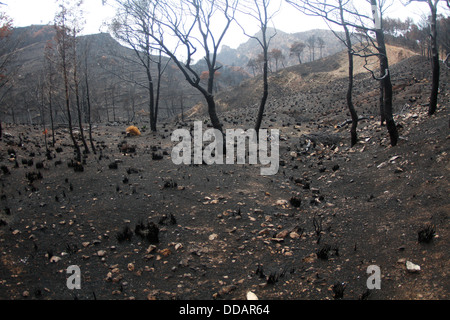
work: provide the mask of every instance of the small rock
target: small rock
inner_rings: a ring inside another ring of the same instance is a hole
[[[395,172],[396,174],[404,172],[404,170],[402,168],[398,167],[394,170],[394,174]]]
[[[170,249],[166,248],[167,249],[163,249],[159,251],[159,253],[166,257],[170,255],[172,253]]]
[[[56,256],[52,256],[50,260],[51,263],[56,263],[60,261],[61,259],[60,257]]]
[[[127,267],[130,272],[134,271],[135,267],[133,263],[128,263],[128,266]]]
[[[408,271],[413,273],[416,272],[420,271],[420,266],[413,263],[409,261],[406,261],[406,267]]]
[[[106,252],[105,250],[99,250],[97,253],[98,256],[101,257],[105,256]]]
[[[247,298],[247,300],[259,300],[257,296],[252,292],[248,291],[246,296]]]
[[[277,200],[276,203],[276,205],[284,206],[288,204],[288,201],[286,200]]]
[[[214,233],[215,234],[211,234],[208,239],[211,241],[212,241],[218,238],[218,235]]]
[[[283,239],[285,238],[289,235],[290,231],[288,230],[284,230],[280,232],[275,236],[275,237],[279,239]]]
[[[262,235],[268,235],[272,233],[272,231],[268,228],[266,228],[262,230],[257,234]]]
[[[291,232],[289,235],[291,239],[299,239],[300,237],[300,235],[296,232]]]

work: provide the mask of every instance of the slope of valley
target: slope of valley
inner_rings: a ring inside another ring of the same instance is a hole
[[[57,145],[47,153],[41,127],[6,126],[0,146],[0,253],[0,299],[126,299],[149,300],[245,299],[249,290],[265,300],[368,299],[448,299],[449,295],[449,164],[448,69],[442,68],[438,113],[429,118],[426,105],[430,89],[430,68],[427,59],[404,51],[393,68],[395,118],[401,138],[397,147],[390,147],[386,129],[380,126],[378,115],[378,84],[366,73],[358,73],[355,83],[355,105],[362,120],[358,128],[359,142],[351,149],[345,96],[347,87],[344,58],[331,58],[288,68],[271,76],[271,92],[262,128],[280,130],[280,170],[275,176],[260,176],[260,165],[173,165],[171,133],[178,128],[192,128],[195,120],[208,121],[200,107],[192,109],[185,121],[173,120],[160,124],[158,133],[143,132],[141,136],[131,137],[125,135],[126,126],[97,125],[93,132],[98,154],[85,154],[82,164],[75,164],[67,129],[59,128],[56,133]],[[219,115],[226,128],[251,128],[254,123],[258,98],[258,79],[253,79],[217,96],[222,106]],[[66,268],[78,265],[81,271],[81,290],[68,290]],[[367,289],[368,269],[372,265],[381,269],[381,289]],[[420,271],[412,272],[406,268],[409,261],[420,267]],[[418,231],[428,231],[432,234],[426,242]]]

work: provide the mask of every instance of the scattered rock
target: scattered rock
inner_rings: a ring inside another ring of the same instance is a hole
[[[62,258],[57,256],[53,256],[50,258],[50,262],[52,263],[56,263],[60,261],[61,259]]]
[[[218,235],[214,233],[215,234],[212,234],[207,238],[211,241],[216,240],[218,237]]]
[[[104,257],[106,255],[106,251],[104,250],[101,250],[97,251],[97,256],[102,257]]]
[[[409,272],[414,273],[418,272],[422,269],[421,268],[420,266],[413,263],[409,261],[406,261],[406,267]]]
[[[247,300],[259,300],[257,296],[253,292],[249,291],[246,296]]]

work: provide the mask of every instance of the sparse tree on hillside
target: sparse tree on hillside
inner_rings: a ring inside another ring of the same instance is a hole
[[[72,67],[74,88],[75,94],[77,111],[78,119],[78,123],[80,132],[80,136],[84,147],[84,151],[86,154],[90,153],[85,137],[84,132],[82,117],[81,101],[79,85],[80,81],[78,73],[78,69],[79,65],[77,49],[78,40],[77,38],[81,31],[82,13],[80,9],[80,5],[82,4],[82,0],[78,0],[72,10],[73,18],[70,29],[70,39],[73,43],[71,46],[73,63]]]
[[[282,63],[285,58],[281,50],[275,48],[270,51],[270,55],[275,61],[275,70],[277,73],[279,66],[280,61]]]
[[[405,4],[409,4],[413,2],[422,2],[428,4],[429,8],[431,12],[430,23],[430,37],[431,51],[432,73],[432,85],[430,97],[430,102],[428,112],[430,116],[436,112],[437,106],[439,89],[440,73],[439,51],[438,49],[437,18],[437,12],[438,8],[439,0],[408,0]],[[446,0],[447,6],[449,6],[449,2],[450,1]]]
[[[315,61],[315,54],[316,42],[317,40],[315,35],[311,35],[306,41],[306,45],[308,46],[310,53],[310,61]]]
[[[84,68],[83,72],[85,91],[85,95],[87,107],[87,112],[86,110],[87,115],[88,129],[89,137],[91,148],[94,154],[96,154],[96,149],[93,141],[92,130],[92,115],[91,94],[89,76],[89,63],[91,44],[90,40],[86,40],[85,45],[82,52],[82,56],[84,61]]]
[[[2,12],[0,12],[0,141],[2,138],[2,130],[3,106],[3,101],[6,95],[9,91],[11,87],[12,74],[11,70],[8,70],[8,66],[11,62],[14,56],[14,50],[10,50],[9,54],[6,51],[7,48],[10,48],[11,44],[8,40],[12,30],[12,20],[6,15]]]
[[[222,125],[217,115],[215,98],[213,92],[216,71],[221,68],[217,66],[217,54],[223,39],[233,21],[238,0],[215,0],[211,1],[195,0],[163,0],[152,3],[152,10],[141,10],[151,25],[160,28],[149,35],[152,41],[164,54],[169,56],[183,74],[188,83],[202,94],[207,103],[208,111],[213,127],[223,132]],[[201,50],[204,54],[204,58],[208,68],[209,75],[206,87],[201,84],[200,73],[194,69],[193,64],[196,53]],[[132,8],[138,8],[142,0],[115,0],[118,5],[128,4]],[[222,26],[213,29],[213,24]],[[171,35],[170,41],[166,36]],[[160,37],[163,32],[165,37]]]
[[[162,58],[162,53],[158,41],[162,42],[163,33],[161,27],[161,23],[153,19],[153,17],[158,9],[158,3],[150,0],[115,0],[118,8],[116,17],[111,24],[111,29],[116,39],[124,42],[133,49],[140,65],[143,67],[147,78],[147,82],[144,86],[148,92],[149,96],[149,105],[150,127],[153,132],[157,132],[157,122],[158,116],[161,79],[167,63],[163,67]],[[156,67],[157,75],[153,74]]]
[[[65,98],[66,110],[70,136],[72,140],[76,155],[76,160],[81,162],[81,151],[73,131],[70,96],[70,91],[69,74],[71,66],[71,61],[70,54],[73,52],[72,47],[74,44],[70,35],[70,24],[71,13],[67,1],[63,0],[59,0],[59,10],[55,18],[55,25],[56,33],[55,38],[56,48],[60,59],[59,64],[62,73],[64,85]]]
[[[44,52],[44,60],[45,60],[44,64],[45,76],[46,76],[45,81],[45,86],[47,90],[47,98],[49,109],[50,121],[52,133],[52,146],[54,147],[56,143],[55,135],[54,116],[53,107],[55,84],[55,78],[56,74],[55,65],[55,53],[52,41],[48,41],[45,47]]]
[[[261,126],[265,108],[269,93],[268,73],[269,69],[269,49],[270,43],[276,33],[271,36],[268,35],[267,31],[272,17],[276,14],[277,10],[272,13],[269,12],[271,4],[271,0],[250,0],[246,2],[241,2],[243,12],[258,22],[261,33],[261,39],[256,36],[251,36],[246,33],[245,28],[241,27],[245,34],[251,38],[256,40],[262,49],[263,65],[263,94],[261,99],[257,117],[255,127],[256,132],[258,133]],[[279,51],[280,55],[277,52],[274,57],[278,66],[278,61],[281,57],[281,51]]]
[[[382,90],[380,109],[381,118],[386,121],[386,125],[390,136],[391,145],[394,146],[398,143],[398,131],[393,117],[392,104],[392,89],[391,76],[382,27],[382,18],[381,13],[386,4],[384,0],[378,5],[377,0],[372,0],[368,1],[372,7],[373,16],[366,15],[356,11],[354,6],[346,6],[351,4],[351,0],[336,0],[332,2],[327,2],[315,0],[303,0],[299,1],[289,0],[285,0],[289,3],[302,12],[306,14],[322,17],[329,22],[344,26],[349,30],[354,29],[367,35],[365,38],[368,43],[364,48],[364,52],[355,50],[351,45],[351,41],[345,40],[349,55],[349,63],[352,55],[357,55],[364,58],[375,56],[379,58],[382,76],[376,77],[373,71],[364,66],[368,71],[372,72],[373,77],[380,82]],[[368,32],[374,32],[376,36],[375,42],[370,36]],[[356,118],[352,111],[352,121],[354,126]],[[367,52],[372,45],[375,51]],[[352,145],[354,142],[354,134],[352,129]],[[342,20],[342,13],[347,17]],[[351,71],[349,67],[350,78],[352,78]],[[351,96],[351,89],[347,94]],[[350,82],[349,89],[351,88],[352,83]],[[347,104],[351,109],[351,103]]]
[[[317,47],[319,48],[320,56],[320,60],[323,56],[323,49],[325,46],[325,42],[321,37],[317,37]]]
[[[188,83],[202,94],[207,103],[209,116],[213,127],[223,132],[222,125],[217,115],[215,99],[213,93],[216,71],[220,69],[217,62],[218,51],[227,32],[234,18],[238,1],[236,0],[211,1],[195,0],[186,0],[178,1],[168,0],[158,1],[158,9],[151,13],[151,20],[161,24],[167,32],[174,34],[179,46],[175,48],[165,39],[161,39],[153,36],[153,40],[159,45],[163,52],[169,56],[177,66],[183,74]],[[200,50],[203,52],[208,71],[208,78],[206,86],[201,85],[200,78],[201,74],[195,70],[192,64],[194,62],[195,54]],[[221,21],[220,27],[213,27],[213,24],[218,25],[217,21]],[[184,62],[180,59],[184,56]]]
[[[347,49],[348,59],[349,64],[348,69],[349,79],[347,93],[346,97],[347,101],[347,106],[351,115],[352,122],[351,133],[351,146],[353,146],[357,143],[358,139],[357,135],[358,117],[356,110],[353,103],[353,88],[354,50],[351,35],[348,24],[348,17],[346,17],[346,7],[350,2],[347,0],[337,0],[332,4],[326,4],[316,1],[307,1],[302,4],[304,5],[296,4],[293,5],[302,12],[308,15],[321,17],[329,23],[337,24],[343,27],[345,35],[344,39],[337,33],[333,32],[337,38],[343,42]]]
[[[256,61],[254,60],[256,59],[250,58],[247,64],[247,67],[251,68],[253,75],[254,76],[256,76],[256,70],[258,69],[258,65]]]
[[[306,46],[303,42],[299,41],[297,41],[292,44],[290,48],[290,53],[291,57],[293,55],[297,56],[300,65],[301,64],[302,64],[301,56]]]

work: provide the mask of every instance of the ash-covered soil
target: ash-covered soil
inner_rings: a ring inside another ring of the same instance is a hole
[[[274,92],[268,105],[263,128],[280,130],[280,170],[275,176],[260,176],[260,165],[174,165],[171,159],[171,133],[178,128],[191,128],[193,120],[160,124],[158,133],[143,132],[141,136],[129,137],[124,133],[128,124],[95,126],[93,133],[98,154],[86,154],[81,165],[76,165],[67,129],[59,128],[56,132],[57,143],[47,155],[41,127],[6,126],[0,147],[0,299],[16,300],[97,299],[111,300],[244,299],[249,291],[266,300],[321,299],[449,299],[449,161],[448,69],[442,68],[439,112],[428,117],[426,107],[430,86],[429,63],[421,57],[412,57],[392,67],[395,96],[395,117],[401,136],[398,146],[391,148],[386,128],[380,126],[377,114],[378,84],[367,75],[359,75],[355,84],[355,104],[361,118],[358,133],[360,141],[351,149],[348,124],[341,126],[349,117],[345,104],[346,79],[331,78],[319,73],[301,86],[302,90],[281,95]],[[252,128],[257,109],[246,107],[219,113],[226,128]],[[81,271],[81,290],[67,289],[67,267],[77,264]],[[381,268],[381,289],[367,290],[368,269],[372,264]],[[419,272],[409,272],[406,266],[407,260],[421,267]],[[419,231],[431,230],[431,237],[419,237]]]

